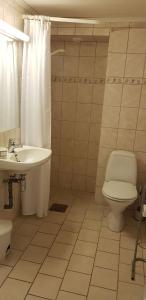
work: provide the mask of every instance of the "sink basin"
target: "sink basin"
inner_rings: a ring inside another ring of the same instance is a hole
[[[25,172],[37,166],[39,166],[47,162],[51,156],[52,152],[50,149],[41,148],[37,147],[27,146],[23,146],[23,147],[15,149],[15,153],[8,153],[8,154],[7,158],[3,159],[0,159],[0,170],[17,171],[21,172]]]

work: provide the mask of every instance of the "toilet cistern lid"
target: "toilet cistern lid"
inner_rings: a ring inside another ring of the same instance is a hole
[[[116,199],[117,201],[128,200],[133,200],[137,198],[137,193],[136,186],[130,183],[118,181],[105,181],[103,187],[102,191],[104,195],[110,198]]]

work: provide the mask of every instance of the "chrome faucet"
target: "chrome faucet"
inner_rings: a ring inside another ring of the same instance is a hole
[[[9,138],[8,143],[8,152],[10,153],[14,153],[15,152],[15,148],[18,148],[23,146],[21,145],[17,145],[15,141],[15,139],[11,138]]]

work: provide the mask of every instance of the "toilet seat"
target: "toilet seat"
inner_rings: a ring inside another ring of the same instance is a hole
[[[136,186],[128,182],[114,181],[105,181],[103,187],[102,191],[104,195],[105,196],[112,200],[117,201],[121,201],[136,200],[137,196],[137,193]]]

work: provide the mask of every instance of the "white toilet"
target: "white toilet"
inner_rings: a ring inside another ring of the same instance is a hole
[[[110,155],[107,165],[105,179],[102,190],[102,192],[106,201],[110,207],[110,211],[107,218],[108,226],[112,231],[119,232],[123,229],[124,225],[124,220],[123,211],[137,199],[137,191],[136,187],[137,173],[137,164],[135,155],[131,152],[119,150],[113,151]]]

